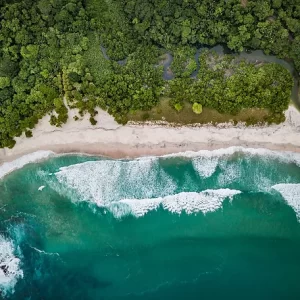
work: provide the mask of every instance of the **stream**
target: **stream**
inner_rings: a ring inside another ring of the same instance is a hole
[[[299,81],[296,70],[293,64],[283,59],[278,58],[273,55],[266,55],[262,50],[248,51],[244,51],[240,53],[233,53],[225,47],[221,45],[217,45],[211,48],[207,47],[202,47],[197,50],[195,56],[195,60],[197,64],[197,69],[192,73],[191,78],[196,78],[200,68],[199,59],[200,54],[206,49],[210,49],[210,51],[215,51],[218,55],[231,54],[242,59],[245,59],[250,62],[257,63],[262,62],[275,63],[279,64],[288,70],[292,75],[294,79],[294,84],[291,97],[292,101],[300,108],[299,90]],[[171,80],[175,78],[175,76],[171,69],[171,65],[173,61],[173,55],[169,52],[164,53],[164,57],[160,63],[163,67],[163,80]],[[110,60],[106,52],[106,50],[102,45],[101,47],[102,53],[107,60]],[[126,65],[126,58],[117,62],[120,65]]]

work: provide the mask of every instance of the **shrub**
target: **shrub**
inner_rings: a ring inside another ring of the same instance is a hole
[[[192,107],[193,112],[196,114],[201,114],[202,112],[202,105],[198,103],[195,102]]]
[[[32,131],[30,130],[26,130],[25,132],[25,136],[28,138],[32,137],[33,135],[32,136]]]
[[[97,121],[92,117],[89,118],[91,119],[89,119],[92,126],[93,124],[93,126],[97,124]]]
[[[179,112],[183,109],[183,107],[180,103],[176,103],[174,106],[178,113]]]

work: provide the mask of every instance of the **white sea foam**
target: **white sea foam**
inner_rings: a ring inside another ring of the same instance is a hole
[[[49,186],[68,196],[74,201],[88,201],[101,207],[105,207],[117,217],[131,213],[137,216],[141,216],[152,210],[162,207],[170,211],[178,213],[182,211],[189,213],[200,211],[205,212],[205,207],[198,204],[209,194],[202,193],[181,193],[176,195],[176,182],[160,167],[159,160],[171,157],[191,157],[194,168],[202,178],[207,178],[213,175],[219,165],[221,172],[218,177],[218,187],[223,188],[247,174],[242,173],[241,167],[226,158],[235,155],[242,154],[246,160],[252,157],[261,157],[265,160],[274,159],[283,163],[294,163],[300,167],[300,154],[291,152],[280,152],[263,149],[255,149],[239,147],[231,147],[229,148],[210,151],[204,150],[197,152],[187,152],[157,157],[151,157],[141,158],[129,161],[119,160],[110,160],[92,161],[61,168],[59,172],[54,174],[53,181]],[[259,190],[268,191],[274,183],[263,176],[259,170],[253,174],[255,185],[260,184]],[[225,198],[218,198],[215,191],[210,197],[212,203],[217,203],[213,199],[221,199],[221,203]],[[185,201],[186,194],[194,200]],[[169,202],[169,196],[174,200]]]
[[[35,247],[31,246],[29,247],[31,248],[38,252],[39,253],[47,255],[51,255],[49,256],[54,255],[59,256],[59,253],[53,252],[55,253],[49,252],[47,252],[43,250],[41,250]]]
[[[286,201],[288,205],[292,207],[296,214],[298,220],[300,223],[300,184],[278,184],[273,186],[272,187],[272,188],[279,192]]]
[[[113,213],[115,217],[121,217],[125,215],[132,214],[138,217],[145,215],[149,211],[155,210],[160,206],[164,209],[178,214],[185,210],[187,214],[201,212],[206,213],[220,208],[224,199],[231,198],[241,191],[227,189],[211,190],[206,190],[200,193],[192,192],[184,192],[173,195],[176,190],[176,186],[171,178],[159,165],[159,160],[156,158],[148,158],[129,161],[112,160],[92,161],[61,168],[55,175],[59,183],[68,190],[74,190],[78,196],[74,201],[87,201],[106,208]]]
[[[264,156],[265,158],[276,159],[281,161],[284,163],[294,163],[300,166],[300,153],[291,152],[287,151],[274,151],[266,149],[260,148],[246,148],[238,146],[233,146],[233,147],[217,149],[218,150],[201,150],[196,152],[192,151],[188,151],[161,156],[162,158],[175,157],[186,157],[190,158],[201,157],[212,158],[214,157],[219,158],[231,156],[237,153],[242,153],[248,156]]]
[[[27,164],[39,161],[43,159],[45,159],[55,154],[51,151],[38,151],[30,154],[25,155],[11,162],[7,162],[1,165],[0,168],[0,179],[12,172],[23,167]]]
[[[300,167],[300,153],[279,151],[273,151],[266,149],[260,149],[237,147],[232,147],[221,149],[211,151],[203,150],[196,152],[189,151],[175,154],[165,155],[164,158],[175,157],[185,157],[192,158],[193,166],[202,178],[207,178],[211,176],[215,173],[217,166],[222,170],[218,177],[218,185],[221,187],[225,187],[237,181],[240,182],[240,178],[249,175],[245,174],[243,168],[236,163],[232,164],[228,158],[241,153],[246,161],[252,158],[257,157],[262,159],[266,162],[270,160],[275,160],[281,163],[287,163],[285,164],[293,163]],[[261,170],[257,169],[258,170],[252,170],[251,176],[254,177],[255,189],[264,192],[269,192],[271,188],[275,183],[267,176],[261,173]],[[288,178],[286,176],[284,181],[288,182]]]
[[[226,161],[222,161],[220,164],[220,168],[222,169],[222,173],[218,176],[218,181],[219,185],[224,187],[225,186],[230,184],[237,180],[241,177],[241,167],[237,164],[231,164]]]
[[[214,157],[200,156],[202,157],[197,157],[192,159],[192,163],[194,168],[202,178],[207,178],[213,175],[217,167],[219,161],[218,157]]]
[[[112,160],[92,161],[61,168],[59,172],[55,173],[56,178],[62,186],[75,191],[79,197],[77,200],[87,201],[91,201],[95,203],[99,206],[107,206],[120,199],[129,198],[152,198],[161,195],[165,195],[172,194],[177,187],[172,180],[159,166],[158,159],[153,158],[128,161]]]
[[[224,189],[220,189],[216,190],[206,190],[198,193],[194,192],[184,192],[177,194],[164,197],[160,197],[152,199],[124,199],[119,202],[125,204],[130,207],[130,212],[137,217],[143,216],[150,211],[155,210],[160,206],[164,209],[169,211],[173,213],[179,214],[183,212],[183,211],[189,214],[201,212],[205,214],[209,212],[213,212],[221,207],[223,202],[227,198],[232,199],[236,195],[242,193],[238,190]],[[129,213],[126,209],[124,214]],[[121,216],[120,211],[118,215]]]
[[[3,293],[5,295],[13,292],[18,279],[23,278],[23,272],[20,268],[20,259],[14,256],[15,251],[13,243],[0,235],[0,289]]]

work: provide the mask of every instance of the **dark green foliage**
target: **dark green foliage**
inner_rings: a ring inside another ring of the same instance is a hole
[[[129,56],[125,65],[121,66],[114,64],[113,67],[114,73],[106,78],[105,82],[100,91],[100,98],[108,109],[108,112],[116,117],[121,118],[125,116],[131,110],[149,110],[158,103],[163,87],[162,72],[162,68],[154,68],[154,63],[157,63],[157,59],[159,55],[157,48],[153,47],[139,47],[134,54]]]
[[[89,117],[91,118],[89,119],[91,124],[94,125],[98,124],[97,123],[97,122],[93,117]]]
[[[32,131],[30,130],[26,130],[25,133],[26,137],[28,138],[32,137]]]
[[[300,33],[300,4],[299,0],[286,0],[282,1],[278,0],[218,0],[214,1],[210,0],[190,0],[186,1],[150,0],[137,0],[125,1],[113,0],[117,3],[122,3],[124,11],[129,19],[129,23],[132,23],[138,37],[144,39],[149,40],[168,48],[173,45],[197,45],[201,44],[210,45],[214,45],[220,43],[226,43],[230,49],[237,51],[241,51],[245,48],[262,49],[267,53],[273,53],[282,57],[292,57],[291,52],[291,48],[294,38],[299,37]]]
[[[8,2],[0,7],[0,102],[1,106],[0,115],[0,147],[12,147],[14,143],[13,137],[18,136],[25,131],[26,136],[31,136],[31,131],[27,128],[33,128],[40,118],[55,109],[58,115],[51,117],[51,124],[59,126],[67,120],[67,110],[62,101],[64,93],[62,78],[63,68],[67,69],[71,85],[83,75],[77,72],[84,67],[80,65],[82,55],[86,48],[86,33],[89,28],[89,19],[84,9],[81,1],[70,0],[52,1],[39,0],[41,1],[26,0],[22,1]]]
[[[196,59],[195,61],[196,48],[193,48],[185,46],[183,47],[176,48],[173,52],[173,54],[174,58],[172,63],[171,68],[175,75],[179,77],[190,77],[192,73],[196,70],[197,66]]]
[[[171,96],[170,104],[179,111],[185,100],[225,112],[235,113],[245,107],[260,107],[269,108],[273,114],[266,122],[278,122],[282,120],[282,112],[287,106],[290,95],[291,81],[290,74],[279,66],[272,64],[266,64],[259,67],[243,62],[231,62],[230,58],[207,56],[200,56],[200,70],[197,78],[189,78],[196,69],[195,50],[200,44],[212,45],[223,43],[236,52],[245,48],[262,49],[267,53],[273,53],[280,57],[293,59],[298,72],[300,68],[300,0],[247,0],[201,0],[132,0],[128,1],[114,0],[30,0],[8,1],[2,0],[0,6],[0,147],[14,147],[14,138],[24,132],[28,136],[41,117],[51,114],[50,124],[61,127],[68,119],[68,107],[78,109],[79,115],[90,114],[90,122],[95,124],[96,106],[106,110],[120,123],[126,123],[128,113],[140,110],[148,111],[158,103],[161,95]],[[174,58],[171,68],[177,78],[166,82],[162,80],[162,67],[158,65],[162,47],[173,53]]]
[[[189,78],[180,78],[173,80],[170,84],[170,96],[172,100],[172,105],[182,104],[186,101],[193,103],[198,103],[206,107],[213,108],[222,113],[227,113],[236,114],[243,108],[268,108],[274,114],[280,113],[288,107],[291,95],[291,90],[293,82],[291,74],[282,66],[272,63],[259,66],[242,61],[232,60],[231,56],[220,56],[205,51],[199,58],[200,62],[200,68],[198,76],[196,80]]]

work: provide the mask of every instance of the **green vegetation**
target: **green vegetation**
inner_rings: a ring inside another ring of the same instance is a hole
[[[202,105],[198,103],[195,102],[192,107],[193,112],[196,114],[201,114],[202,112]]]
[[[171,103],[174,105],[180,104],[182,106],[185,101],[198,104],[215,109],[221,113],[237,114],[242,108],[268,108],[273,114],[277,116],[275,119],[282,120],[282,112],[287,109],[293,83],[292,78],[288,70],[277,64],[263,64],[259,66],[243,61],[234,60],[232,56],[220,56],[212,52],[205,51],[199,56],[200,64],[200,69],[196,79],[188,78],[177,78],[170,83],[170,91]]]
[[[194,57],[196,53],[196,48],[189,47],[185,46],[186,47],[180,47],[176,48],[172,51],[174,55],[174,59],[172,63],[171,68],[174,73],[177,77],[190,77],[195,70],[197,69],[197,65],[196,61]]]
[[[283,110],[287,108],[293,80],[287,70],[277,64],[265,64],[257,65],[235,59],[231,56],[220,56],[203,51],[199,59],[199,72],[195,78],[194,73],[197,69],[196,46],[225,44],[234,51],[241,51],[245,48],[257,49],[293,60],[298,71],[300,70],[300,0],[260,0],[256,1],[224,0],[178,0],[174,1],[160,0],[18,0],[12,1],[0,0],[0,147],[14,147],[14,138],[24,133],[28,137],[32,136],[31,130],[44,115],[51,114],[51,125],[60,126],[68,120],[68,107],[78,109],[80,116],[89,112],[91,124],[96,124],[96,106],[106,110],[119,122],[123,123],[141,113],[143,120],[151,118],[154,108],[159,107],[162,96],[170,98],[167,106],[171,114],[178,116],[185,114],[187,107],[194,104],[196,113],[204,111],[196,117],[202,118],[219,113],[239,116],[243,112],[257,109],[267,112],[268,118],[264,113],[263,120],[271,122],[283,121]],[[158,58],[167,51],[171,52],[174,58],[170,67],[176,77],[168,81],[163,81],[163,70]],[[189,108],[190,120],[197,116]]]
[[[175,109],[170,109],[170,98],[163,97],[157,106],[153,107],[151,110],[146,112],[140,111],[129,113],[128,118],[133,121],[137,122],[148,121],[156,121],[160,122],[165,121],[172,123],[175,125],[186,124],[204,124],[211,123],[215,124],[227,122],[231,122],[235,123],[240,122],[244,122],[249,125],[268,122],[270,117],[270,112],[266,109],[248,108],[242,109],[239,113],[235,115],[227,113],[220,113],[214,109],[210,108],[203,107],[202,114],[197,114],[193,113],[192,108],[192,103],[188,102],[184,102],[184,105],[182,109],[179,114]]]
[[[181,103],[176,103],[174,106],[175,109],[179,112],[183,109],[183,105],[179,104]]]
[[[51,124],[62,125],[67,119],[67,110],[63,102],[63,96],[71,92],[73,86],[67,82],[75,83],[74,78],[78,78],[83,81],[88,71],[82,63],[83,59],[83,52],[88,49],[88,40],[86,36],[90,27],[89,18],[80,1],[27,1],[2,2],[0,9],[1,30],[0,35],[0,105],[1,109],[0,116],[0,147],[12,147],[15,142],[12,137],[19,136],[26,131],[26,136],[31,137],[29,129],[32,129],[41,117],[56,110],[56,114],[51,117]]]
[[[203,44],[212,46],[219,43],[226,43],[230,49],[241,52],[244,48],[263,49],[267,54],[273,53],[283,58],[291,58],[295,60],[296,66],[300,64],[299,46],[300,32],[300,0],[294,0],[214,0],[187,0],[183,1],[151,0],[133,0],[129,1],[121,1],[125,12],[130,21],[134,23],[134,29],[138,36],[168,48],[174,45],[192,45]]]

